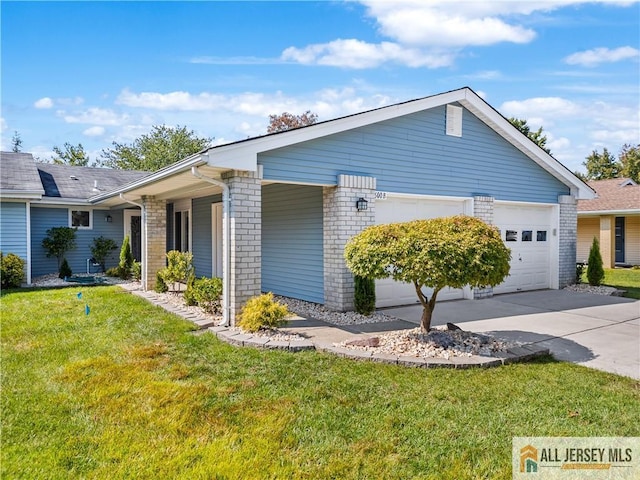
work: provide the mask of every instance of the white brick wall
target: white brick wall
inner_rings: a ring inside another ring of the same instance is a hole
[[[344,311],[353,310],[354,283],[352,274],[345,265],[344,256],[344,247],[349,239],[360,232],[366,227],[375,223],[375,196],[376,178],[348,175],[339,175],[337,187],[323,187],[324,277],[324,298],[326,307],[338,311]],[[361,197],[368,201],[368,210],[359,212],[356,208],[356,201]]]
[[[230,309],[229,316],[231,323],[235,326],[235,319],[245,302],[252,297],[261,294],[261,180],[257,173],[233,171],[223,174],[222,178],[229,186],[231,203],[229,216],[230,220],[230,248],[229,295]]]
[[[473,206],[474,211],[473,213],[474,217],[479,218],[489,225],[493,225],[494,219],[494,198],[489,196],[475,196]],[[489,286],[482,288],[473,288],[473,298],[476,299],[488,298],[493,296],[493,288]]]
[[[561,195],[559,199],[559,289],[576,282],[576,253],[577,231],[577,201],[572,195]]]

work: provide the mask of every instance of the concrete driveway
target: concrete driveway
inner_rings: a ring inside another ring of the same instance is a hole
[[[640,300],[572,292],[564,290],[545,290],[539,291],[499,295],[488,299],[439,302],[434,312],[433,326],[454,323],[465,330],[490,333],[496,337],[540,344],[550,349],[555,358],[576,363],[601,370],[640,379]],[[421,315],[421,306],[412,306],[388,308],[381,311],[418,325]]]

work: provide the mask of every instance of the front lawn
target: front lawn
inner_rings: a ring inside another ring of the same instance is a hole
[[[511,478],[511,441],[513,436],[638,436],[640,432],[640,383],[626,378],[544,358],[537,362],[490,369],[454,370],[426,370],[347,360],[315,352],[294,353],[235,348],[206,333],[195,335],[190,324],[115,287],[82,287],[82,299],[77,288],[9,292],[1,298],[2,424],[0,477],[39,479],[93,478],[98,479],[143,478],[211,479],[236,478],[310,479],[323,478],[448,479]],[[85,316],[85,301],[91,309]]]
[[[615,287],[620,290],[625,290],[626,292],[624,296],[630,298],[640,299],[640,269],[624,268],[618,268],[614,269],[605,269],[605,278],[603,284],[606,285]]]

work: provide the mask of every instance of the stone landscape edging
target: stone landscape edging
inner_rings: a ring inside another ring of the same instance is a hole
[[[480,368],[487,368],[527,361],[549,354],[549,349],[532,344],[509,348],[506,352],[497,352],[496,356],[489,357],[474,355],[467,357],[454,357],[450,359],[407,356],[347,348],[330,344],[315,343],[310,340],[272,341],[267,337],[245,333],[222,326],[214,326],[207,329],[219,339],[233,346],[285,350],[293,352],[308,350],[314,350],[333,354],[337,356],[354,360],[359,360],[421,368],[453,368],[457,369]]]
[[[529,344],[508,348],[506,352],[496,352],[495,356],[490,357],[474,355],[467,357],[454,357],[450,359],[396,355],[384,353],[353,349],[319,342],[315,343],[308,339],[287,341],[277,340],[271,340],[267,337],[245,333],[222,326],[213,326],[211,321],[181,308],[161,302],[155,292],[146,292],[136,289],[124,288],[128,291],[166,310],[194,323],[201,331],[205,330],[212,333],[220,340],[233,346],[282,350],[294,352],[310,350],[314,350],[333,354],[337,356],[354,360],[369,361],[421,368],[453,368],[457,369],[480,368],[488,368],[515,363],[524,362],[549,354],[549,349],[533,344]]]

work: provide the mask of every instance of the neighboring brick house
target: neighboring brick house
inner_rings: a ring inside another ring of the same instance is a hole
[[[616,265],[640,265],[640,186],[628,178],[620,178],[587,182],[589,186],[596,191],[596,198],[580,200],[578,204],[578,235],[577,262],[584,262],[588,260],[589,253],[594,237],[599,240],[601,254],[605,268],[612,268]]]
[[[341,256],[346,241],[368,225],[459,214],[473,215],[497,226],[512,252],[511,275],[495,289],[451,289],[440,293],[441,299],[478,298],[498,293],[550,288],[557,289],[575,281],[577,199],[593,198],[593,191],[521,132],[469,88],[464,88],[283,132],[209,148],[161,170],[117,188],[89,197],[88,203],[120,214],[125,224],[136,221],[142,225],[141,248],[144,288],[154,288],[156,270],[164,264],[163,252],[174,249],[192,252],[197,276],[223,276],[225,287],[225,318],[232,322],[237,311],[248,298],[264,291],[324,304],[336,310],[353,309],[353,280]],[[378,307],[416,302],[414,287],[384,279],[376,284]]]

